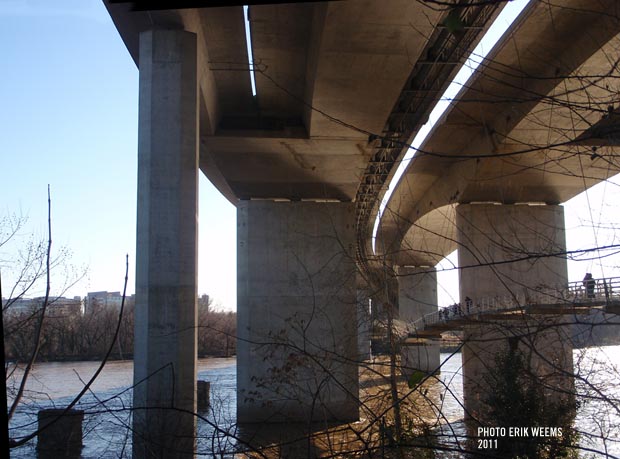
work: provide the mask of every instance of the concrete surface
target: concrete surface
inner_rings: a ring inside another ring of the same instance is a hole
[[[459,249],[460,299],[462,304],[467,296],[476,304],[479,298],[515,294],[568,284],[565,252],[566,248],[563,210],[562,206],[541,206],[480,204],[458,206],[456,211]],[[491,394],[489,387],[489,373],[496,364],[496,357],[508,351],[511,344],[527,356],[532,372],[545,387],[545,393],[551,402],[566,400],[566,391],[573,390],[573,380],[569,375],[573,372],[572,345],[567,330],[558,324],[571,322],[560,316],[527,315],[524,320],[485,320],[482,315],[479,324],[466,325],[464,329],[463,365],[464,403],[467,416],[484,422],[488,412],[486,401]]]
[[[238,208],[238,270],[237,421],[242,422],[333,421],[351,421],[358,419],[358,364],[356,277],[354,258],[354,232],[353,203],[242,201]]]
[[[412,322],[431,312],[437,311],[438,307],[437,290],[437,277],[435,267],[400,267],[396,269],[399,291],[399,317],[401,321]],[[402,372],[406,377],[410,377],[414,371],[418,370],[428,373],[432,373],[440,367],[440,346],[436,344],[421,345],[403,346],[401,352],[401,360]]]
[[[197,127],[198,106],[197,98],[196,36],[188,32],[175,30],[152,30],[140,35],[140,90],[139,105],[137,250],[136,271],[135,339],[134,352],[133,457],[193,457],[195,428],[196,392],[196,327],[197,215],[198,172]]]
[[[330,283],[354,271],[339,253],[354,255],[355,231],[364,236],[369,228],[356,227],[352,214],[361,185],[377,177],[366,172],[384,161],[374,156],[392,112],[406,113],[412,105],[399,107],[403,94],[426,90],[429,81],[408,81],[413,69],[451,58],[426,49],[428,39],[444,28],[441,12],[422,3],[399,0],[330,2],[250,6],[250,17],[259,96],[251,97],[242,7],[165,10],[130,13],[130,5],[104,2],[141,74],[140,161],[137,292],[142,291],[143,322],[159,324],[160,309],[147,310],[147,295],[195,301],[195,253],[195,209],[195,171],[188,168],[168,176],[148,161],[145,151],[166,162],[160,169],[170,171],[200,151],[199,168],[239,210],[239,262],[240,388],[240,417],[248,420],[293,418],[307,414],[283,385],[257,387],[257,383],[301,363],[296,352],[286,356],[283,345],[265,355],[264,339],[289,339],[310,321],[311,337],[334,335],[327,348],[346,347],[345,355],[355,355],[351,342],[357,319],[354,282],[342,282],[343,293],[330,291]],[[617,99],[616,89],[620,5],[613,0],[566,0],[556,5],[533,1],[452,104],[410,164],[390,202],[378,232],[381,265],[434,265],[459,245],[463,264],[527,257],[516,264],[462,270],[461,298],[502,294],[511,289],[566,282],[565,259],[544,256],[564,244],[560,212],[554,206],[620,171],[614,154],[618,141],[604,136],[583,140],[604,121],[614,126]],[[158,65],[139,48],[140,33],[151,28],[184,29],[196,34],[192,71]],[[356,409],[345,393],[354,393],[353,372],[346,364],[327,390],[323,404],[331,408],[321,416],[355,418]],[[153,355],[153,362],[163,362],[175,347],[193,346],[189,334],[158,355],[159,338],[144,337],[161,325],[140,325],[136,355]],[[317,366],[302,375],[307,384],[302,406],[318,391]],[[487,210],[498,217],[491,224],[479,207],[469,216],[470,203],[491,201],[507,205]],[[189,308],[169,323],[173,329],[191,321]],[[268,202],[249,199],[323,200],[343,203]],[[173,360],[190,373],[190,357],[177,355]],[[332,231],[348,243],[339,248],[332,238],[322,237]],[[174,98],[163,98],[156,84],[167,86]],[[187,155],[174,160],[163,153],[177,149]],[[335,264],[332,279],[319,266]],[[544,203],[546,207],[511,206],[517,203]],[[157,191],[159,179],[172,185],[164,191]],[[339,389],[330,387],[339,378],[347,382]],[[161,266],[176,266],[160,277]],[[144,377],[155,363],[139,370]],[[600,147],[592,156],[591,145]]]
[[[552,204],[562,203],[596,183],[620,172],[620,166],[614,158],[617,141],[610,139],[598,143],[598,157],[591,157],[592,150],[574,142],[585,132],[606,118],[609,108],[617,105],[613,81],[617,78],[614,61],[619,57],[618,36],[620,32],[619,4],[612,0],[593,3],[585,0],[568,0],[552,5],[531,1],[524,17],[517,21],[461,92],[436,125],[408,167],[390,201],[379,231],[387,254],[396,253],[394,264],[429,264],[448,255],[457,248],[453,236],[453,206],[461,203],[494,201],[507,204],[532,202]]]

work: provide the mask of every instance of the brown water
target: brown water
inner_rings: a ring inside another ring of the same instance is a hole
[[[82,458],[131,457],[130,437],[133,366],[133,361],[110,361],[77,406],[84,411]],[[18,438],[35,430],[37,426],[37,412],[43,408],[66,406],[83,387],[83,383],[94,374],[98,367],[99,362],[50,362],[36,365],[28,381],[23,399],[11,422],[11,438]],[[225,432],[234,430],[234,418],[236,398],[236,358],[213,359],[198,360],[198,379],[211,381],[211,406],[209,412],[201,413],[197,423],[198,442],[196,448],[206,454],[214,449],[214,439],[222,450],[233,450],[234,444]],[[12,450],[11,457],[18,458],[36,457],[36,439],[22,447]],[[8,388],[13,385],[21,374],[18,370],[8,381]],[[212,426],[218,424],[219,434]],[[13,400],[9,390],[9,403]]]
[[[83,387],[85,382],[89,380],[99,367],[100,362],[92,361],[81,361],[77,362],[49,362],[36,364],[28,379],[26,388],[27,398],[33,401],[55,399],[72,396],[78,393]],[[103,370],[91,386],[92,391],[99,392],[131,386],[133,377],[133,361],[108,361]],[[236,364],[236,358],[211,358],[198,360],[198,374],[213,370],[227,368]],[[14,386],[17,378],[21,378],[22,372],[19,368],[8,382],[8,386]],[[9,404],[12,400],[11,393],[9,393]]]
[[[585,402],[578,413],[575,425],[581,432],[580,445],[593,451],[581,453],[581,457],[620,457],[620,345],[574,352],[576,371],[585,378],[576,380],[577,391]],[[130,414],[133,365],[131,361],[109,362],[92,387],[92,393],[86,394],[78,407],[85,410],[83,458],[114,457],[130,457]],[[235,423],[236,385],[236,358],[223,359],[200,359],[198,365],[198,378],[211,381],[211,408],[198,419],[198,432],[197,453],[203,456],[232,457],[237,445],[234,437],[237,431]],[[29,379],[25,396],[11,424],[11,437],[18,437],[36,429],[36,414],[39,409],[66,405],[83,386],[82,380],[86,380],[97,370],[98,362],[38,363]],[[427,398],[432,402],[421,415],[426,418],[439,418],[454,445],[456,437],[463,435],[462,384],[460,355],[441,354],[445,362],[439,379],[427,387]],[[13,451],[11,457],[36,457],[35,441]],[[435,457],[461,458],[463,454],[443,452]]]

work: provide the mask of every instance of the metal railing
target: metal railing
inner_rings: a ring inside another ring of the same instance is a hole
[[[561,307],[586,307],[608,303],[612,301],[620,301],[620,277],[596,279],[571,282],[566,286],[561,288],[541,287],[534,289],[527,289],[521,292],[515,292],[509,295],[471,299],[467,298],[464,302],[458,303],[425,315],[419,319],[408,324],[409,334],[415,334],[432,327],[440,328],[454,321],[475,315],[524,310],[528,307],[537,306],[557,308],[559,313]]]

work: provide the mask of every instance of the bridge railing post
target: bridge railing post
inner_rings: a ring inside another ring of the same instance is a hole
[[[619,288],[618,282],[618,278],[610,278],[608,284],[608,289],[610,298],[613,298],[614,294],[614,291],[618,291],[618,286]]]

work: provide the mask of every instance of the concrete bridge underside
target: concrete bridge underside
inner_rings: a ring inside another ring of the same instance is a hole
[[[195,393],[197,175],[199,168],[238,209],[238,297],[239,301],[238,420],[247,422],[324,420],[350,421],[358,418],[357,342],[356,199],[362,180],[385,180],[380,170],[365,175],[371,161],[379,161],[370,134],[384,131],[394,113],[408,109],[398,105],[403,97],[415,100],[419,90],[425,93],[426,111],[438,91],[446,85],[459,64],[440,65],[442,78],[435,78],[433,88],[416,88],[414,67],[429,68],[428,37],[457,46],[456,38],[440,23],[448,13],[413,2],[394,0],[387,2],[339,2],[250,6],[250,17],[257,95],[252,97],[242,7],[133,11],[129,2],[104,1],[140,72],[138,238],[134,415],[134,456],[189,456],[193,450]],[[466,34],[468,41],[453,58],[460,62],[498,8],[473,8],[467,19],[484,21]],[[402,135],[410,137],[417,124],[413,123]],[[415,115],[424,119],[424,110]]]
[[[377,249],[393,263],[399,265],[434,265],[457,248],[455,233],[455,208],[457,204],[477,202],[560,204],[599,182],[620,172],[620,164],[614,152],[618,144],[617,111],[620,107],[615,89],[618,76],[616,65],[620,52],[620,24],[616,1],[591,2],[574,0],[548,5],[542,2],[532,2],[462,90],[416,153],[391,198],[378,231]]]
[[[328,2],[250,6],[250,17],[257,95],[252,97],[242,7],[132,11],[130,3],[106,0],[105,4],[140,71],[139,159],[134,417],[134,456],[191,456],[195,434],[196,284],[197,178],[200,169],[238,209],[238,420],[247,422],[323,420],[350,421],[358,417],[357,345],[359,265],[372,272],[374,262],[360,258],[387,182],[439,95],[500,9],[463,0],[462,7],[451,11],[405,0]],[[522,250],[549,255],[565,249],[560,203],[619,170],[614,154],[619,20],[615,1],[564,0],[559,6],[533,1],[460,95],[417,153],[391,199],[378,231],[379,261],[399,276],[401,315],[413,320],[436,307],[436,288],[432,267],[457,246],[463,263],[479,263],[481,252],[491,263],[511,261],[515,253],[498,250],[509,242]],[[492,295],[535,282],[566,282],[566,259],[560,256],[555,266],[542,261],[538,270],[521,277],[525,265],[515,264],[507,271],[461,271],[462,298],[487,288]],[[434,349],[402,357],[414,369],[433,371],[439,354]],[[552,357],[562,371],[571,367],[561,338]],[[480,327],[469,332],[474,344],[490,333],[505,345],[509,337]],[[489,215],[512,223],[478,235]],[[481,359],[467,357],[465,373],[470,388]],[[446,19],[457,14],[462,27],[453,28]],[[480,386],[469,391],[470,401],[481,394]],[[522,225],[523,219],[541,224]],[[482,347],[470,355],[482,356]]]
[[[533,1],[463,89],[414,156],[391,198],[378,229],[377,248],[398,279],[402,298],[407,284],[420,282],[445,257],[457,249],[459,257],[460,299],[462,306],[476,298],[523,294],[566,286],[566,253],[562,207],[556,206],[591,186],[620,172],[620,165],[615,154],[617,143],[618,101],[615,86],[618,76],[616,63],[620,55],[620,22],[615,2],[566,1],[551,5]],[[483,421],[488,414],[488,380],[492,378],[494,364],[501,355],[518,350],[529,356],[530,370],[550,391],[545,395],[568,401],[572,392],[572,362],[570,340],[563,324],[571,322],[559,308],[555,316],[533,315],[519,323],[514,320],[466,325],[463,353],[465,407],[468,417]],[[429,365],[428,356],[434,345],[409,347],[405,352],[412,368],[426,369],[439,366],[439,358]],[[425,296],[420,289],[409,301],[418,301]]]

